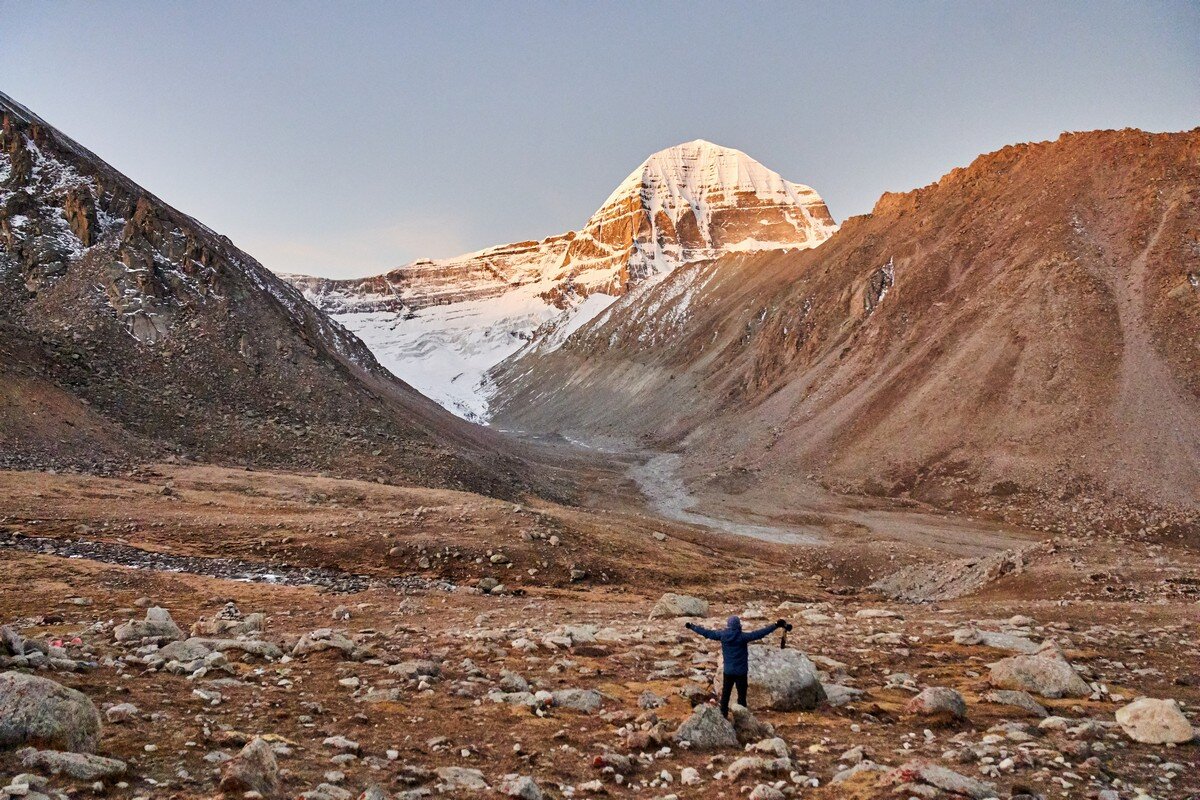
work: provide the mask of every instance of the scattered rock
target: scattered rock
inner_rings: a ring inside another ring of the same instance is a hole
[[[27,769],[44,771],[55,775],[62,774],[74,779],[84,781],[103,781],[123,775],[126,771],[125,762],[88,753],[66,752],[51,750],[38,750],[31,747],[22,749],[17,753],[23,767]]]
[[[943,791],[971,798],[975,800],[986,800],[997,796],[996,786],[957,773],[945,767],[922,760],[914,760],[905,763],[888,774],[886,780],[890,783],[899,785],[910,784],[923,784],[934,787]]]
[[[1045,718],[1048,714],[1045,708],[1037,702],[1035,698],[1027,692],[1016,690],[997,690],[986,695],[985,700],[994,703],[1019,708],[1036,717]]]
[[[499,787],[500,793],[506,796],[520,798],[524,800],[542,800],[545,796],[532,777],[511,775],[505,777]]]
[[[596,690],[565,689],[552,692],[552,701],[554,706],[571,709],[587,713],[594,713],[601,707],[603,696]]]
[[[908,702],[906,709],[907,713],[928,717],[942,718],[949,720],[960,720],[965,718],[967,714],[967,709],[965,701],[960,693],[948,687],[929,687],[922,691]]]
[[[464,791],[485,791],[490,789],[480,770],[451,766],[437,769],[436,773],[442,784],[442,788],[447,792]]]
[[[115,724],[119,724],[132,721],[139,719],[140,711],[137,706],[130,703],[122,703],[110,707],[104,712],[106,720],[110,723]]]
[[[223,792],[230,793],[256,792],[266,799],[277,796],[281,789],[279,772],[274,752],[269,744],[262,737],[254,737],[236,756],[225,763],[221,771],[220,788]]]
[[[656,603],[650,613],[650,618],[667,617],[707,617],[709,606],[705,600],[692,596],[670,593],[665,593]]]
[[[1023,636],[1007,633],[982,630],[974,628],[961,628],[951,634],[953,641],[958,644],[967,645],[980,645],[1022,654],[1036,654],[1040,649],[1040,645]]]

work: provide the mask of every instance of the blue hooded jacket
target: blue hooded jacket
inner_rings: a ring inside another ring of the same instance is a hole
[[[748,675],[748,643],[768,636],[779,627],[777,623],[749,632],[743,632],[740,617],[732,616],[728,618],[726,629],[714,630],[690,623],[685,627],[706,638],[722,642],[723,674],[739,676]]]

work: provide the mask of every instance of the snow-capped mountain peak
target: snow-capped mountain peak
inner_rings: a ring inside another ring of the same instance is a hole
[[[740,151],[698,139],[655,152],[628,176],[579,230],[540,240],[498,246],[450,259],[421,259],[383,275],[364,279],[335,281],[303,276],[285,276],[311,300],[358,334],[389,369],[456,413],[476,420],[487,417],[486,374],[493,366],[525,349],[553,349],[629,290],[667,274],[683,264],[714,259],[728,252],[817,246],[837,229],[822,199],[812,188],[788,181]]]

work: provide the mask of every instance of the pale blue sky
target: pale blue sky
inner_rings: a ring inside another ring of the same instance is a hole
[[[485,246],[560,232],[580,226],[624,176],[653,151],[696,137],[739,148],[790,179],[815,186],[838,219],[869,211],[881,191],[911,189],[1006,143],[1056,137],[1061,131],[1131,126],[1174,131],[1200,126],[1200,4],[1193,2],[684,3],[42,2],[0,0],[0,87],[170,203],[217,229],[273,269],[345,276],[379,272],[420,256],[448,256]]]

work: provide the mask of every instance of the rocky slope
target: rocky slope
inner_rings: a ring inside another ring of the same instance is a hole
[[[382,369],[364,345],[226,239],[154,197],[11,99],[0,94],[0,398],[0,461],[9,466],[83,465],[91,467],[175,454],[240,463],[329,470],[434,485],[453,485],[506,494],[518,491],[520,468],[495,435],[461,422]]]
[[[500,426],[592,437],[604,435],[682,447],[685,473],[695,487],[730,494],[744,507],[798,503],[818,480],[835,489],[920,498],[942,505],[1021,515],[1029,523],[1080,528],[1103,524],[1134,528],[1165,522],[1196,529],[1200,485],[1200,131],[1155,135],[1128,130],[1064,135],[1059,141],[1006,147],[917,191],[883,196],[871,215],[851,219],[819,250],[729,256],[679,269],[644,293],[616,302],[557,350],[512,359],[496,371],[495,422]]]
[[[728,252],[811,247],[825,240],[836,228],[822,199],[811,188],[789,182],[741,152],[698,140],[657,152],[632,172],[580,230],[544,239],[504,245],[450,259],[417,261],[384,275],[358,280],[330,280],[301,276],[284,276],[313,302],[363,338],[382,363],[455,412],[475,419],[486,416],[486,394],[479,385],[488,369],[523,348],[553,349],[570,333],[634,287],[652,282],[683,264],[710,260]]]

